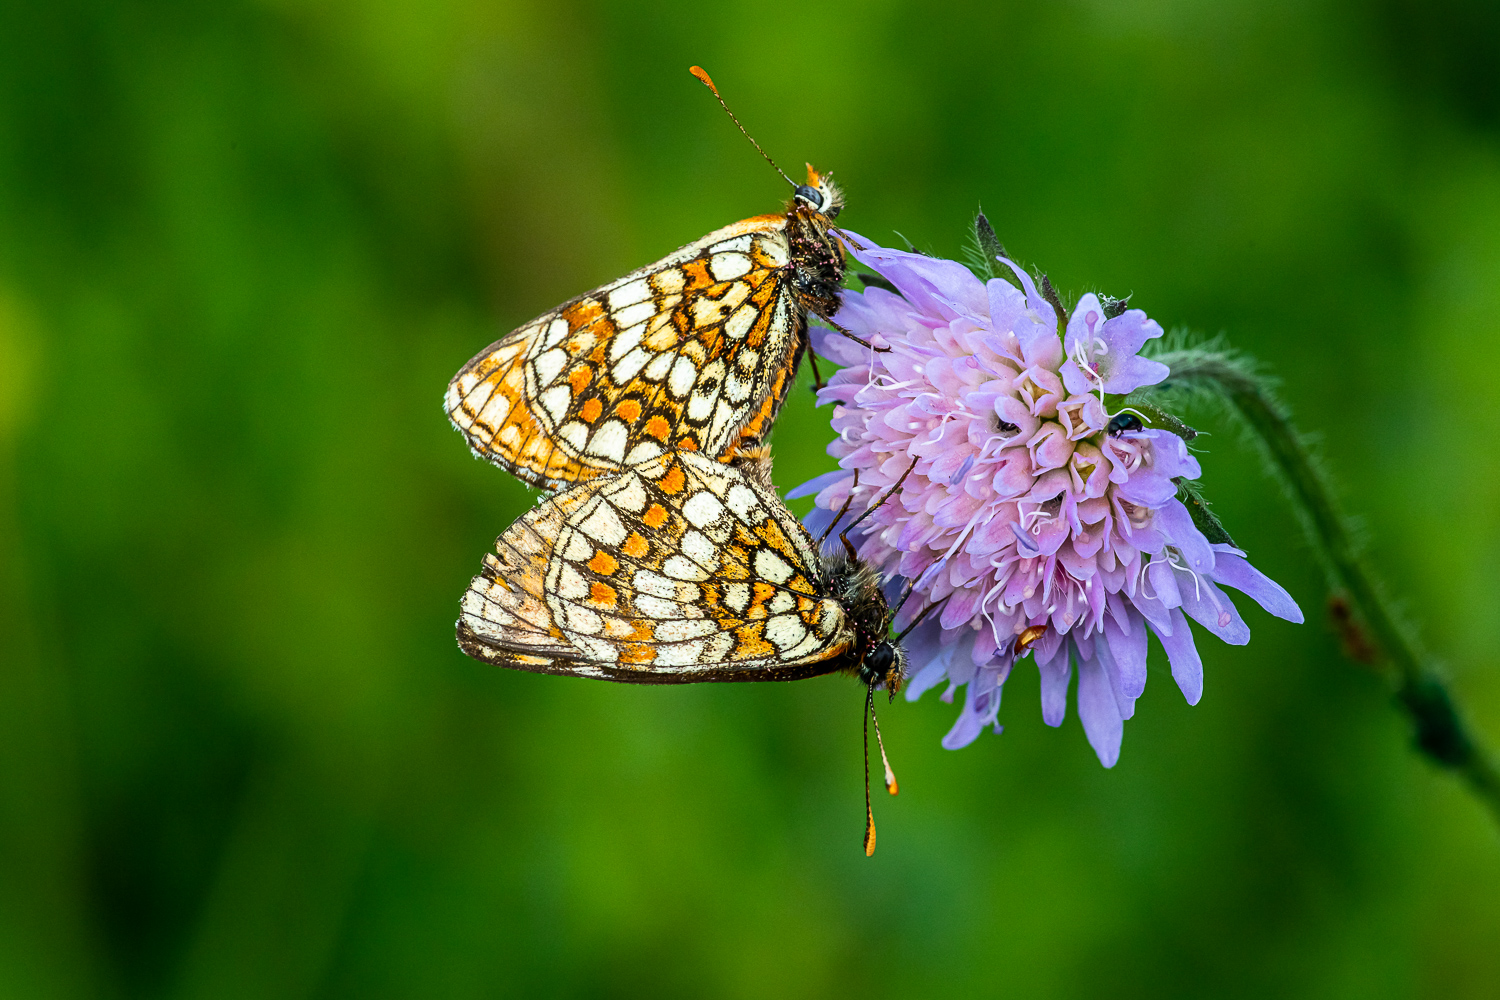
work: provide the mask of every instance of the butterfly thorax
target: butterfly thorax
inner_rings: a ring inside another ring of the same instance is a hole
[[[834,220],[843,206],[843,195],[839,188],[808,165],[808,185],[800,186],[788,207],[785,230],[788,242],[796,296],[801,307],[818,316],[831,317],[839,305],[839,292],[844,279],[846,262],[843,248],[832,231]]]
[[[889,608],[880,584],[879,574],[867,564],[842,553],[823,556],[821,566],[824,587],[842,606],[855,634],[854,644],[846,655],[840,668],[854,674],[865,684],[884,685],[893,692],[898,688],[904,675],[906,659],[904,650],[889,638]]]

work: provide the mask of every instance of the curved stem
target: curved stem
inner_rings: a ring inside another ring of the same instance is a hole
[[[1393,610],[1389,597],[1362,557],[1349,526],[1335,504],[1330,486],[1309,448],[1274,395],[1269,382],[1242,358],[1229,352],[1189,348],[1161,353],[1154,358],[1170,366],[1171,376],[1159,389],[1209,392],[1227,402],[1253,434],[1270,466],[1287,490],[1313,546],[1322,558],[1335,595],[1332,606],[1337,614],[1342,606],[1347,643],[1353,655],[1381,667],[1392,684],[1396,701],[1413,721],[1417,746],[1432,760],[1458,773],[1500,821],[1500,765],[1463,721],[1445,684],[1411,633]]]

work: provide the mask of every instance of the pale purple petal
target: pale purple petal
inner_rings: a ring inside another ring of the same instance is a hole
[[[1040,648],[1034,652],[1040,674],[1042,710],[1044,721],[1049,726],[1056,727],[1061,725],[1066,715],[1067,695],[1070,679],[1070,659],[1069,642],[1058,643],[1055,653],[1044,659]]]
[[[794,488],[786,493],[786,499],[794,499],[815,494],[833,483],[852,478],[853,472],[843,469],[837,469],[813,478]]]
[[[1216,554],[1213,575],[1217,581],[1239,590],[1254,599],[1268,612],[1287,621],[1301,624],[1304,620],[1303,613],[1287,591],[1251,565],[1238,551],[1227,545],[1214,545]]]
[[[964,707],[950,732],[941,740],[944,749],[955,750],[968,745],[983,731],[984,727],[995,722],[1000,705],[1002,688],[1000,684],[1001,671],[993,669],[981,669],[968,685]]]
[[[1104,767],[1111,768],[1117,762],[1123,734],[1123,719],[1103,663],[1097,658],[1079,663],[1078,701],[1079,715],[1089,742]]]
[[[1175,609],[1170,613],[1172,627],[1169,634],[1152,628],[1169,657],[1172,674],[1189,705],[1196,705],[1202,696],[1203,684],[1202,661],[1196,649],[1189,625],[1181,611]]]
[[[1182,598],[1182,610],[1225,642],[1232,645],[1243,645],[1249,642],[1251,633],[1230,598],[1207,577],[1179,571],[1176,575],[1178,588]]]

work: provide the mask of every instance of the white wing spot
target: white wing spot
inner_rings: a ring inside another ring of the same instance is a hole
[[[710,572],[717,571],[720,562],[716,546],[704,535],[695,529],[684,534],[679,546],[683,554]]]
[[[700,661],[699,656],[704,644],[701,639],[687,642],[670,644],[659,647],[654,664],[660,666],[684,666],[697,665]]]
[[[639,476],[632,474],[624,477],[624,484],[612,490],[610,494],[610,500],[618,508],[633,513],[638,514],[644,510],[648,500],[644,486]]]
[[[708,578],[709,572],[695,562],[681,555],[673,555],[664,562],[662,570],[665,575],[676,580],[689,581],[702,581]]]
[[[555,591],[560,597],[569,600],[577,600],[586,597],[590,592],[590,588],[579,573],[569,564],[565,563],[561,565]]]
[[[734,637],[731,633],[720,632],[708,640],[707,646],[700,655],[704,664],[713,664],[722,663],[734,644]]]
[[[697,371],[689,358],[678,356],[672,367],[668,383],[668,387],[674,396],[680,397],[686,395],[696,380]]]
[[[570,421],[558,431],[558,437],[576,452],[581,452],[588,440],[588,428],[583,424],[577,421]]]
[[[613,461],[617,463],[621,462],[628,439],[628,430],[624,424],[617,420],[610,420],[599,428],[589,441],[586,449],[587,453],[599,456]]]
[[[731,372],[725,379],[725,394],[730,401],[743,404],[749,397],[752,389],[752,382],[747,379],[742,379]]]
[[[611,379],[617,386],[621,386],[633,379],[652,357],[650,353],[637,346],[616,363],[611,373]]]
[[[567,321],[559,317],[553,320],[547,329],[542,345],[543,349],[551,348],[562,342],[570,332],[570,327]]]
[[[628,306],[647,300],[651,297],[651,288],[646,278],[637,278],[609,291],[608,296],[610,310],[621,310]],[[620,325],[617,319],[617,326]]]
[[[716,394],[712,396],[699,393],[694,393],[689,399],[686,409],[687,416],[693,421],[700,423],[705,422],[712,412]]]
[[[479,384],[476,392],[475,381],[471,376],[450,385],[445,398],[445,407],[450,413],[459,408],[462,403],[469,412],[477,412],[482,409],[496,388],[496,382],[492,380]],[[465,382],[469,385],[466,390],[463,385]]]
[[[642,569],[635,573],[632,583],[639,594],[647,595],[663,599],[675,599],[677,595],[677,586],[675,582],[650,570]],[[681,612],[675,609],[668,617],[679,617]]]
[[[582,562],[590,558],[594,551],[594,546],[589,543],[579,531],[568,531],[568,540],[562,554],[564,559],[575,562]]]
[[[625,464],[634,465],[650,461],[664,453],[664,449],[656,443],[651,441],[644,441],[634,447],[626,457]]]
[[[634,600],[635,608],[644,616],[658,621],[679,619],[681,614],[681,608],[676,602],[648,594],[638,594]]]
[[[724,586],[724,605],[734,611],[742,613],[748,608],[751,594],[750,584],[742,582],[735,582]]]
[[[760,359],[758,353],[753,349],[748,348],[738,352],[735,365],[748,375],[755,372],[759,364]]]
[[[702,529],[718,520],[725,511],[724,505],[711,492],[701,491],[692,496],[682,507],[682,514],[694,527]]]
[[[541,406],[552,419],[553,426],[559,424],[565,417],[572,398],[571,387],[565,384],[546,390],[540,397]]]
[[[645,334],[645,324],[641,323],[622,330],[612,339],[609,351],[610,360],[617,363],[628,352],[639,345]]]
[[[476,422],[481,423],[490,428],[498,428],[503,424],[511,406],[510,399],[503,393],[496,392],[490,399],[476,418]]]
[[[769,265],[776,267],[784,266],[789,260],[789,250],[785,236],[781,234],[774,236],[763,234],[756,241],[756,247],[765,257]]]
[[[709,268],[714,278],[718,281],[729,281],[740,277],[749,272],[752,266],[750,258],[743,253],[729,252],[715,253],[709,263]]]
[[[645,376],[649,381],[658,382],[665,378],[675,357],[672,353],[663,352],[652,358],[645,368]]]
[[[550,385],[554,382],[566,364],[568,359],[567,355],[563,350],[555,348],[547,351],[537,358],[534,363],[534,367],[537,377],[537,385],[543,387]]]
[[[712,249],[721,252],[732,251],[747,252],[751,249],[753,234],[746,234],[717,243]]]
[[[779,649],[784,651],[804,641],[807,636],[807,631],[798,617],[793,614],[784,614],[767,619],[764,631],[765,638]]]
[[[774,614],[782,614],[792,610],[795,606],[796,600],[789,591],[779,590],[772,598],[768,604],[768,610]]]
[[[730,489],[726,499],[729,507],[738,518],[747,525],[753,526],[765,519],[765,513],[755,492],[747,486],[737,483]]]
[[[615,547],[624,542],[628,534],[614,509],[607,503],[599,502],[585,520],[579,525],[579,529],[600,545]]]
[[[784,652],[784,659],[797,659],[810,654],[819,648],[821,644],[818,638],[809,633],[802,642]]]
[[[603,621],[598,613],[572,604],[564,605],[564,627],[571,631],[575,631],[587,635],[595,635],[603,629]]]
[[[775,584],[786,584],[792,577],[795,570],[770,548],[761,548],[756,551],[754,559],[754,571],[759,578]]]
[[[656,313],[656,304],[650,300],[644,302],[640,302],[622,309],[612,317],[617,328],[625,328],[644,323]]]
[[[744,338],[748,333],[753,325],[758,314],[758,310],[754,304],[746,303],[736,310],[725,323],[724,330],[726,336],[736,340]]]
[[[655,629],[655,641],[660,642],[678,642],[705,637],[718,630],[717,622],[705,619],[694,620],[678,619],[661,623]]]
[[[714,418],[709,430],[705,437],[708,441],[717,441],[726,440],[729,433],[735,424],[743,420],[743,413],[737,411],[725,401],[720,400],[715,410]]]

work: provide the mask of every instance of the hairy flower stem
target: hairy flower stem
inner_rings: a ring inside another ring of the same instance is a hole
[[[1392,683],[1395,699],[1413,721],[1417,746],[1434,761],[1459,773],[1500,820],[1500,767],[1493,756],[1465,725],[1444,682],[1392,608],[1386,592],[1363,559],[1345,518],[1337,509],[1328,483],[1308,446],[1273,393],[1270,384],[1244,357],[1221,350],[1187,348],[1154,355],[1172,369],[1169,379],[1152,390],[1206,393],[1225,401],[1248,428],[1294,504],[1312,544],[1322,558],[1337,602],[1346,602],[1367,635],[1358,637]]]

